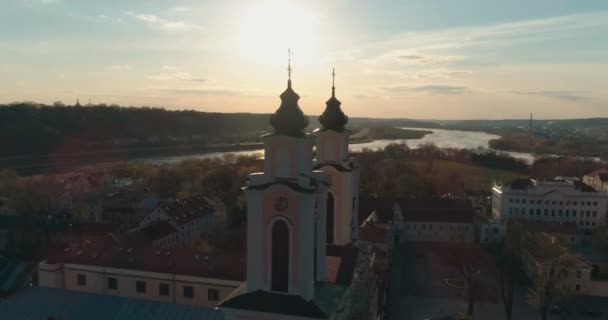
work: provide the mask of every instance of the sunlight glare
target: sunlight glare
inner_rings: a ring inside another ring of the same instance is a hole
[[[314,56],[319,35],[317,31],[320,19],[311,11],[286,1],[269,1],[260,3],[255,6],[244,9],[238,17],[238,28],[237,45],[242,56],[262,64],[271,64],[284,63],[287,58],[287,48],[292,48],[299,64],[307,64],[317,60]]]

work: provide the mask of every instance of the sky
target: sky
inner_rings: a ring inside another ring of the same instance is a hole
[[[531,112],[537,119],[608,117],[608,1],[602,0],[391,0],[313,0],[301,1],[257,0],[188,1],[132,0],[2,0],[0,8],[0,103],[23,101],[73,104],[78,98],[84,105],[88,102],[218,112],[274,113],[280,102],[278,96],[286,87],[288,48],[292,49],[293,88],[301,95],[300,105],[306,114],[316,115],[322,112],[331,93],[332,67],[336,70],[336,93],[346,114],[356,117],[434,119],[481,119],[528,118]]]

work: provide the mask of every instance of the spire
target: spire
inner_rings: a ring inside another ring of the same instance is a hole
[[[308,119],[304,114],[298,105],[299,95],[292,89],[291,80],[291,57],[292,53],[291,49],[288,49],[288,80],[287,89],[280,95],[281,105],[271,117],[270,122],[273,127],[276,134],[280,134],[294,136],[304,136],[304,130],[308,125]]]
[[[292,52],[290,48],[288,50],[288,69],[287,67],[288,73],[288,88],[291,88],[291,70],[292,72],[291,65],[291,58]]]
[[[348,118],[343,112],[340,107],[341,103],[335,96],[335,69],[332,69],[332,95],[330,99],[326,102],[326,108],[322,115],[319,117],[319,121],[322,125],[324,130],[332,130],[340,132],[344,131],[346,123],[348,122]]]
[[[332,97],[336,98],[335,97],[335,68],[332,68]]]

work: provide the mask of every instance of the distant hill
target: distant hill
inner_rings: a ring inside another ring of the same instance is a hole
[[[106,149],[141,147],[196,145],[211,145],[256,142],[262,134],[270,130],[269,114],[235,113],[215,113],[192,111],[172,111],[156,108],[140,108],[98,105],[84,106],[45,105],[32,103],[15,103],[0,106],[0,157],[31,155],[41,155],[63,152],[102,151]],[[514,127],[528,128],[528,120],[461,120],[453,121],[431,120],[393,119],[359,118],[350,118],[349,127],[382,127],[380,126],[460,129],[486,131],[501,131]],[[608,119],[604,118],[589,119],[557,120],[535,120],[534,127],[566,128],[570,130],[595,130],[599,132],[608,131]],[[318,116],[309,116],[310,122],[309,131],[319,127]]]
[[[258,141],[261,135],[271,130],[269,123],[270,114],[230,113],[215,113],[192,111],[170,111],[158,108],[140,108],[98,105],[82,106],[45,105],[32,103],[15,103],[0,106],[0,157],[5,156],[41,155],[60,152],[101,151],[105,149],[185,145],[209,145],[253,142]],[[352,118],[349,125],[355,126],[428,126],[433,124],[403,119],[386,119]],[[309,130],[320,127],[317,116],[309,116],[310,121]]]

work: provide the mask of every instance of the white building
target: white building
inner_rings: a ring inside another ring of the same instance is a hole
[[[504,219],[515,218],[539,221],[564,222],[576,222],[582,230],[589,230],[605,223],[608,209],[608,193],[598,191],[574,178],[559,178],[549,181],[538,181],[531,179],[519,179],[508,185],[502,186],[495,185],[492,190],[492,213],[494,217]]]
[[[592,187],[599,191],[608,192],[608,169],[600,169],[602,170],[597,170],[587,174],[583,177],[582,181]]]

